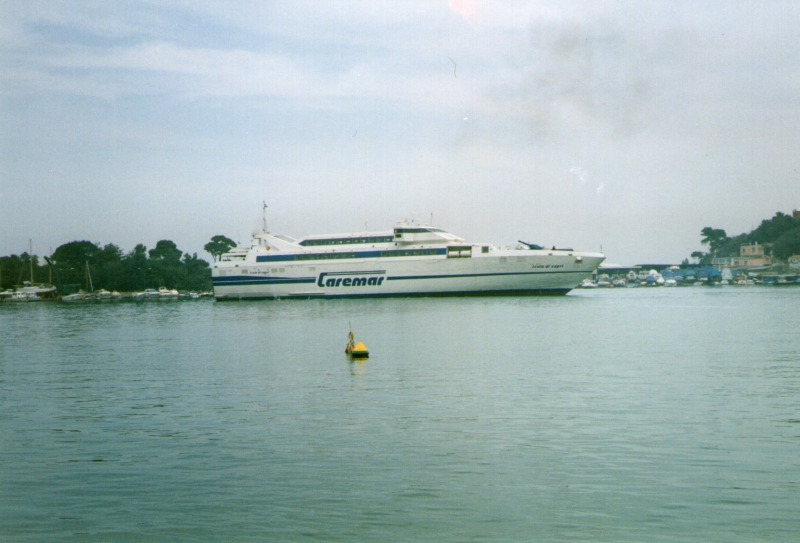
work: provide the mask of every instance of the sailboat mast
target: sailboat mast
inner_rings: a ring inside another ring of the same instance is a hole
[[[33,284],[34,280],[33,262],[32,245],[32,239],[29,239],[29,256],[30,266],[31,284]]]
[[[87,285],[88,289],[89,287],[89,292],[93,293],[93,286],[91,277],[89,267],[88,261],[86,261],[86,267]]]

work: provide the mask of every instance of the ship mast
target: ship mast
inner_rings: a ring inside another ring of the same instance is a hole
[[[30,264],[31,284],[35,283],[34,282],[33,260],[32,249],[32,239],[29,239],[29,260]]]
[[[268,206],[266,205],[265,201],[262,201],[262,217],[263,231],[264,233],[268,233],[266,218],[266,210]]]

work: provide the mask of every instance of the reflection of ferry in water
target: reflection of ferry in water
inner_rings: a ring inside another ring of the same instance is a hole
[[[594,271],[605,258],[602,254],[577,252],[571,249],[548,249],[522,242],[515,248],[484,244],[465,243],[463,239],[438,228],[400,221],[392,231],[309,236],[298,240],[286,236],[269,234],[265,224],[262,232],[254,234],[250,247],[239,247],[223,255],[212,267],[214,294],[217,300],[248,299],[411,296],[476,295],[525,295],[566,294]]]

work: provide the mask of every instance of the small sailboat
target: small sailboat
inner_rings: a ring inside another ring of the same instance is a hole
[[[92,300],[95,293],[93,287],[88,261],[86,260],[84,278],[88,292],[83,290],[82,288],[75,293],[62,296],[62,301],[67,302],[87,302]]]
[[[28,258],[30,269],[30,281],[25,281],[20,285],[15,285],[15,290],[8,301],[29,301],[52,300],[58,300],[59,296],[56,287],[50,284],[38,283],[34,283],[34,266],[32,250],[32,242],[29,240],[29,249]],[[20,270],[20,279],[22,274]]]

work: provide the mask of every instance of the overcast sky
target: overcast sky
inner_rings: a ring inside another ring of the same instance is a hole
[[[800,2],[675,1],[534,1],[342,2],[64,1],[0,0],[0,255],[23,253],[31,238],[38,255],[74,239],[117,244],[126,252],[141,242],[151,249],[159,239],[173,239],[181,250],[209,258],[201,247],[216,233],[245,242],[261,222],[261,201],[267,201],[269,230],[298,237],[313,234],[387,229],[404,217],[433,223],[471,241],[512,244],[519,240],[605,252],[614,263],[678,262],[699,248],[702,227],[723,228],[731,235],[749,231],[765,218],[800,207]]]

